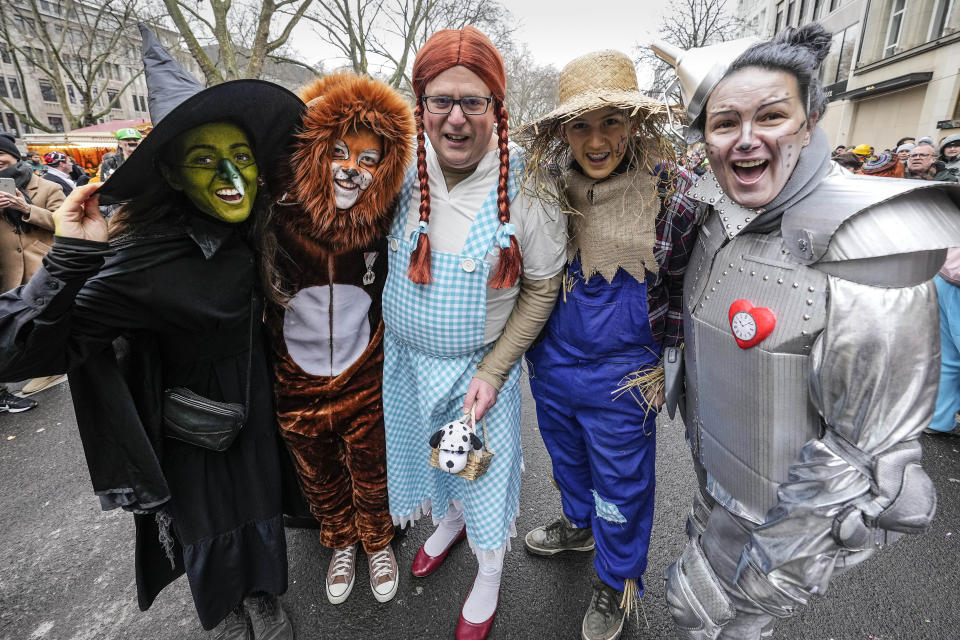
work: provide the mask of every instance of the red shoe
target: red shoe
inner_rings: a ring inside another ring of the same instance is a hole
[[[485,640],[491,630],[499,604],[499,591],[497,603],[493,613],[488,619],[480,623],[474,623],[465,619],[461,611],[455,636],[456,640]],[[469,592],[467,597],[469,598]]]
[[[443,562],[451,549],[458,543],[466,538],[466,531],[465,526],[443,552],[436,556],[431,556],[424,551],[423,544],[419,549],[413,561],[411,569],[412,574],[416,577],[425,577],[430,575],[436,571]]]

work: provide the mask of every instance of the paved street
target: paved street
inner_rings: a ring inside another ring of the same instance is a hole
[[[164,591],[150,612],[140,613],[135,602],[132,517],[120,511],[102,512],[89,484],[66,383],[36,395],[41,407],[21,415],[0,414],[0,640],[203,639],[184,579]],[[901,540],[852,573],[835,579],[828,597],[817,600],[798,617],[779,625],[774,637],[787,639],[836,640],[952,639],[960,637],[956,594],[960,578],[957,548],[960,538],[960,440],[923,437],[924,459],[941,498],[935,525],[928,535]],[[432,528],[425,520],[396,545],[403,578],[397,597],[386,605],[377,604],[368,588],[366,562],[358,562],[357,584],[347,604],[335,607],[326,602],[322,581],[330,553],[319,545],[315,531],[289,530],[290,586],[284,600],[301,640],[452,638],[460,607],[477,567],[466,545],[458,547],[435,576],[419,581],[407,573],[415,552]],[[506,563],[499,614],[491,637],[495,639],[577,638],[592,579],[592,566],[589,556],[544,559],[527,556],[518,537]],[[679,424],[663,420],[658,429],[658,478],[656,516],[643,610],[622,635],[625,639],[674,637],[663,600],[662,572],[683,547],[683,521],[693,488],[691,467]],[[560,499],[550,483],[549,461],[538,434],[529,394],[525,399],[523,430],[526,470],[517,527],[520,534],[557,516]]]

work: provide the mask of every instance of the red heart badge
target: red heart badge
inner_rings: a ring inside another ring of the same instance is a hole
[[[743,349],[748,349],[762,342],[773,330],[776,324],[775,316],[770,309],[762,307],[754,307],[748,300],[740,299],[732,303],[729,309],[728,316],[732,332],[739,347]]]

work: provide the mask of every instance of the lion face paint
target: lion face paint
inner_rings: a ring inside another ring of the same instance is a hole
[[[341,210],[348,210],[356,204],[362,194],[371,184],[376,174],[383,152],[382,137],[365,127],[359,127],[355,130],[347,132],[334,144],[331,167],[336,209]]]

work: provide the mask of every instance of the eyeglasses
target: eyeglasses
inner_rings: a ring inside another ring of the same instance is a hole
[[[482,115],[486,113],[494,96],[485,97],[481,96],[467,96],[459,99],[455,99],[449,96],[441,96],[423,96],[421,99],[430,113],[440,115],[451,113],[455,105],[459,105],[464,115]]]
[[[908,158],[927,158],[934,157],[934,154],[920,153],[912,153],[908,155]]]

